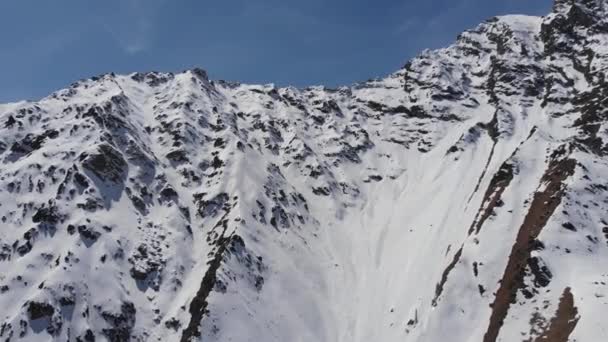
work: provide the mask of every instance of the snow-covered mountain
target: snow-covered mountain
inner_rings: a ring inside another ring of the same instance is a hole
[[[558,0],[547,17],[507,16],[494,18],[461,35],[450,48],[424,52],[389,77],[337,89],[318,87],[300,89],[211,81],[200,68],[180,73],[111,74],[80,81],[39,101],[0,105],[0,341],[392,341],[435,342],[558,341],[598,342],[608,340],[608,186],[608,0]]]

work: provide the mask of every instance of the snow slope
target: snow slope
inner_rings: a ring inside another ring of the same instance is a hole
[[[608,84],[608,1],[558,0],[547,17],[507,16],[494,18],[463,34],[448,48],[424,52],[388,77],[337,89],[318,87],[299,89],[208,80],[206,72],[110,74],[78,82],[39,101],[0,105],[0,338],[5,341],[399,341],[427,342],[450,341],[606,341],[608,336],[603,314],[608,313],[608,176]]]

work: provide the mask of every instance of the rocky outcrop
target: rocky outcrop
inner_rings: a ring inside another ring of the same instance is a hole
[[[608,280],[605,269],[608,238],[607,134],[608,104],[608,32],[605,0],[558,0],[547,17],[507,16],[493,18],[459,35],[455,43],[443,49],[423,52],[391,75],[336,89],[313,87],[299,89],[211,80],[202,68],[176,73],[107,74],[80,81],[37,102],[0,105],[0,339],[14,341],[332,341],[607,341],[608,336],[601,330]]]

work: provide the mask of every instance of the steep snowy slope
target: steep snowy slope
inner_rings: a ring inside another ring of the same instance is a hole
[[[84,80],[39,101],[0,105],[0,340],[5,341],[397,341],[428,342],[451,341],[608,341],[604,314],[608,313],[608,145],[608,0],[558,0],[547,17],[509,16],[494,18],[460,35],[452,47],[423,53],[389,77],[338,89],[318,87],[300,89],[211,81],[200,68],[180,73],[111,74]]]

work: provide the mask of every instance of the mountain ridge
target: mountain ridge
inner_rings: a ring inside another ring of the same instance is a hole
[[[607,338],[601,319],[606,310],[608,273],[600,271],[608,256],[607,172],[608,36],[605,0],[557,1],[548,17],[500,16],[462,33],[450,47],[426,51],[386,77],[336,89],[279,87],[210,80],[202,68],[176,74],[154,72],[123,75],[109,74],[82,80],[39,101],[0,105],[0,216],[3,228],[0,235],[0,337],[6,341],[140,341],[155,340],[186,341],[367,341],[598,341]]]

